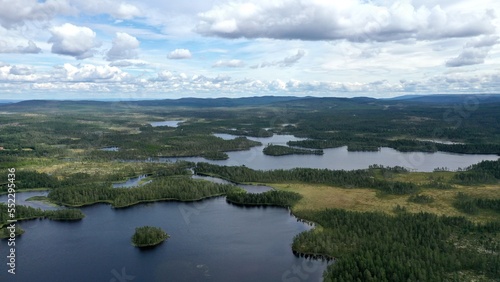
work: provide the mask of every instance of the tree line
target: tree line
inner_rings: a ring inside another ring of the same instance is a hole
[[[460,172],[453,176],[453,181],[458,184],[466,185],[487,184],[492,184],[497,183],[500,179],[500,159],[494,161],[483,161],[477,164],[475,164],[467,168],[466,171]]]
[[[238,188],[229,191],[226,196],[226,200],[231,203],[241,205],[255,206],[268,205],[287,207],[291,207],[303,197],[299,194],[294,192],[275,190],[268,191],[261,193],[247,193],[244,189]]]
[[[110,184],[93,184],[59,188],[51,190],[47,197],[53,202],[64,205],[73,206],[81,206],[88,205],[100,202],[111,203],[115,208],[130,206],[142,202],[165,200],[170,200],[191,201],[219,195],[223,195],[235,187],[233,185],[212,183],[200,180],[194,180],[188,177],[180,176],[182,177],[160,177],[154,178],[152,182],[139,187],[131,188],[112,188]]]
[[[413,139],[406,139],[388,140],[380,138],[353,137],[349,138],[343,136],[335,136],[334,139],[311,139],[296,141],[290,141],[286,143],[290,146],[294,146],[306,148],[317,149],[335,148],[337,147],[348,146],[348,151],[378,151],[380,147],[387,147],[392,148],[401,152],[430,152],[430,153],[439,151],[455,153],[470,154],[495,154],[500,155],[500,144],[489,143],[473,144],[445,144],[427,141],[421,141]]]
[[[83,219],[85,216],[80,210],[76,209],[70,209],[48,210],[43,210],[39,208],[35,208],[28,206],[20,205],[16,205],[15,215],[17,220],[23,220],[41,218],[47,218],[53,220],[66,221]],[[7,225],[7,220],[13,219],[9,217],[8,208],[6,204],[0,202],[0,226]]]
[[[285,146],[268,144],[263,150],[264,155],[279,156],[297,154],[306,154],[323,155],[323,150],[319,149],[320,150],[312,150],[296,148]]]

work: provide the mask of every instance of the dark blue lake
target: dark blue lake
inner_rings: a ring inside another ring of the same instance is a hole
[[[77,222],[59,222],[47,220],[35,220],[17,223],[27,232],[16,240],[16,275],[7,274],[7,241],[1,240],[0,281],[164,281],[320,281],[327,263],[320,260],[311,260],[294,256],[290,245],[294,236],[313,227],[299,221],[284,208],[262,207],[245,208],[228,204],[223,196],[198,202],[185,203],[177,202],[162,202],[139,205],[124,209],[114,209],[104,204],[81,208],[87,217]],[[130,240],[135,228],[144,225],[159,226],[172,236],[154,249],[144,250],[133,247]],[[294,277],[301,280],[288,280]]]

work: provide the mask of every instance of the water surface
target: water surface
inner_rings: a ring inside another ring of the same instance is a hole
[[[140,176],[127,179],[125,182],[115,183],[112,184],[112,187],[115,188],[130,188],[135,187],[142,186],[146,184],[151,182],[152,180],[141,182],[141,181],[147,177],[149,176],[147,175],[140,175]]]
[[[154,122],[150,122],[150,124],[154,127],[164,126],[173,127],[178,127],[180,123],[184,122],[184,120],[168,120],[166,121]]]
[[[123,279],[123,275],[133,277],[134,281],[285,281],[292,278],[301,279],[291,271],[298,268],[307,276],[307,280],[288,280],[289,281],[320,281],[327,264],[325,261],[301,258],[293,255],[290,245],[294,236],[313,227],[300,222],[288,213],[288,209],[271,207],[240,207],[228,204],[223,196],[198,202],[185,203],[177,202],[161,202],[137,205],[126,209],[114,209],[104,203],[82,208],[87,217],[77,222],[59,222],[47,220],[36,220],[19,223],[27,232],[16,240],[16,254],[17,268],[15,277],[7,273],[7,248],[0,248],[0,281],[133,281]],[[143,250],[133,247],[130,240],[135,228],[144,225],[159,226],[171,235],[170,239],[153,249]],[[0,244],[6,245],[7,241],[1,240]]]
[[[401,166],[413,171],[429,172],[437,168],[447,167],[450,170],[456,170],[459,168],[465,168],[473,164],[486,160],[496,160],[500,157],[496,155],[476,154],[460,154],[444,152],[427,153],[417,152],[400,152],[391,148],[383,147],[378,151],[374,152],[349,152],[346,146],[335,148],[324,149],[324,155],[301,155],[271,156],[265,155],[262,151],[267,144],[284,145],[289,141],[304,140],[304,138],[298,138],[291,135],[275,135],[271,137],[246,137],[249,139],[261,142],[264,145],[253,147],[250,150],[227,152],[229,159],[225,160],[208,160],[201,157],[169,158],[161,158],[160,161],[169,161],[184,160],[196,162],[206,162],[219,165],[236,166],[244,165],[250,168],[260,170],[289,169],[301,167],[340,170],[346,170],[365,169],[374,164],[378,164],[386,166]],[[237,136],[229,134],[213,134],[216,136],[225,139],[231,139]]]

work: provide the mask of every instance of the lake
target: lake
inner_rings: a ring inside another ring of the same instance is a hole
[[[241,207],[228,204],[223,196],[196,202],[161,202],[137,205],[126,209],[114,209],[105,203],[82,208],[87,217],[77,222],[59,222],[47,220],[34,220],[18,223],[27,232],[16,240],[16,276],[7,273],[7,241],[1,240],[0,281],[136,281],[320,281],[328,262],[297,257],[293,254],[290,246],[295,235],[312,228],[291,215],[287,209],[274,207]],[[144,225],[159,226],[172,236],[167,241],[153,249],[142,250],[132,246],[130,240],[135,228]],[[304,280],[291,280],[299,278],[297,268]],[[30,196],[43,193],[30,191]],[[0,201],[5,202],[5,196],[1,196]]]
[[[168,120],[166,121],[154,122],[150,122],[150,124],[154,127],[164,126],[173,127],[178,127],[180,123],[184,122],[184,120]]]
[[[233,184],[239,187],[240,187],[249,193],[260,193],[273,190],[273,188],[268,186],[260,185],[255,185],[239,184],[235,184],[229,181],[215,177],[197,175],[193,175],[192,178],[195,179],[201,179],[216,183],[223,184]]]
[[[304,140],[304,138],[298,138],[291,135],[275,135],[271,137],[247,137],[248,139],[261,142],[264,145],[253,147],[250,150],[227,152],[229,159],[225,160],[208,160],[201,157],[160,158],[160,161],[169,161],[184,160],[196,162],[206,162],[219,165],[236,166],[244,165],[250,168],[263,170],[282,169],[290,169],[300,167],[339,170],[347,170],[364,169],[374,164],[380,164],[386,166],[401,166],[413,171],[430,172],[437,168],[446,167],[451,170],[456,170],[460,168],[464,168],[484,160],[496,160],[500,157],[496,155],[476,154],[461,154],[442,152],[429,153],[413,152],[400,152],[391,148],[383,147],[379,151],[373,152],[348,152],[347,146],[336,148],[323,149],[324,155],[301,155],[271,156],[265,155],[262,151],[267,144],[284,145],[289,141],[295,141]],[[213,134],[216,136],[227,140],[237,137],[236,135],[226,134]]]
[[[140,182],[144,179],[149,175],[139,175],[141,176],[130,178],[128,179],[124,182],[113,183],[112,186],[114,188],[130,188],[144,185],[151,182],[151,181],[152,180]]]

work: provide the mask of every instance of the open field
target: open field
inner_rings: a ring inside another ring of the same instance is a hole
[[[351,211],[370,212],[383,212],[389,214],[394,214],[394,208],[398,205],[405,208],[410,213],[427,212],[439,215],[458,216],[463,216],[475,222],[484,222],[498,220],[500,214],[489,211],[482,211],[476,215],[471,215],[458,211],[453,205],[457,193],[462,192],[472,196],[491,199],[500,199],[500,186],[494,185],[475,187],[467,187],[461,186],[451,190],[423,189],[420,194],[430,196],[434,198],[434,202],[427,204],[421,204],[409,202],[408,199],[409,195],[381,195],[380,191],[373,189],[348,189],[324,185],[310,184],[268,184],[268,185],[280,190],[296,192],[304,197],[292,208],[294,211],[315,210],[321,210],[329,208],[334,208],[343,209]]]

